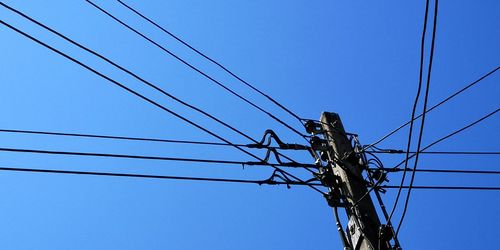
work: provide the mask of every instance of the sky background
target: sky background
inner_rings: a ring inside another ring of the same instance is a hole
[[[318,119],[323,111],[338,112],[347,131],[359,134],[362,143],[371,143],[409,119],[418,81],[420,39],[425,5],[424,1],[176,1],[127,1],[133,6],[178,36],[215,59],[304,118]],[[0,172],[0,232],[2,249],[341,249],[331,208],[319,194],[308,188],[217,183],[25,173]],[[2,26],[0,30],[0,129],[17,129],[207,141],[216,139],[113,85],[64,58]],[[107,17],[84,1],[8,1],[4,2],[113,60],[178,97],[205,110],[258,140],[267,129],[274,129],[285,142],[305,143],[300,137],[222,89]],[[498,66],[500,61],[500,2],[492,0],[472,1],[441,0],[440,5],[429,104],[434,104]],[[404,249],[497,249],[500,196],[497,192],[414,190],[399,239]],[[170,162],[26,154],[1,152],[0,166],[18,167],[252,179],[265,179],[273,172],[270,168]],[[236,160],[248,161],[253,159],[232,148],[0,133],[0,147]],[[0,19],[63,51],[194,121],[236,143],[250,143],[246,139],[161,95],[120,71],[1,7]],[[498,72],[428,115],[423,140],[425,145],[499,108],[500,76]],[[100,5],[175,53],[300,130],[299,122],[210,63],[140,19],[115,1],[95,1]],[[432,148],[436,150],[459,151],[499,151],[498,115]],[[421,168],[494,170],[497,156],[439,156],[421,155]],[[496,186],[499,177],[418,173],[415,185],[453,185]],[[403,130],[382,143],[381,147],[402,149],[406,146],[407,131]],[[384,156],[384,165],[389,167],[402,160],[402,156]],[[306,153],[293,152],[291,156],[305,163],[313,163]],[[386,206],[391,207],[396,191],[391,190],[383,196]],[[397,184],[401,175],[391,174],[389,184]],[[307,172],[293,171],[308,180]]]

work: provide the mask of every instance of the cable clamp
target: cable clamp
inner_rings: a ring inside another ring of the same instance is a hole
[[[284,143],[277,135],[273,130],[267,129],[264,133],[264,135],[260,142],[253,144],[247,144],[247,147],[252,148],[269,148],[272,142],[272,138],[278,144],[279,148],[279,149],[288,150],[308,150],[309,148],[310,147],[298,144]]]

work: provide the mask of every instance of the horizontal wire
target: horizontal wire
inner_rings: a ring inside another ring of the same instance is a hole
[[[419,152],[419,154],[434,154],[453,155],[500,155],[500,152],[492,151],[440,151],[422,151],[424,152]],[[403,150],[387,149],[383,149],[385,150],[366,150],[365,152],[369,153],[382,154],[404,154],[407,152]],[[417,153],[415,151],[410,151],[409,153],[413,154]]]
[[[414,189],[419,189],[440,190],[467,190],[486,191],[500,191],[500,187],[489,187],[483,186],[485,187],[477,186],[412,186],[411,188]],[[401,187],[400,186],[390,185],[383,185],[385,186],[380,186],[380,188],[391,189],[396,189]],[[401,188],[406,189],[410,188],[407,186],[402,186]]]
[[[78,133],[55,132],[47,131],[24,130],[12,129],[0,129],[0,133],[8,133],[31,134],[42,135],[59,136],[78,137],[87,138],[110,139],[122,140],[139,141],[153,142],[166,143],[191,144],[200,145],[221,146],[234,147],[234,146],[250,148],[261,148],[256,146],[256,144],[234,144],[214,142],[201,141],[181,140],[164,139],[156,138],[134,137],[123,136],[105,135]],[[272,146],[262,146],[262,148],[267,149],[274,149],[278,150],[283,148]]]
[[[58,136],[83,137],[88,138],[113,139],[121,140],[142,141],[154,142],[169,143],[194,144],[206,145],[223,146],[232,146],[234,145],[242,147],[248,147],[248,144],[233,144],[213,142],[198,141],[178,140],[163,139],[155,138],[134,137],[103,135],[90,134],[76,133],[52,132],[46,131],[22,130],[8,129],[0,129],[0,132],[12,133],[31,134],[45,135]],[[276,148],[274,147],[268,147],[271,148]]]
[[[302,119],[299,116],[267,94],[258,89],[254,86],[241,78],[223,65],[192,46],[174,34],[158,24],[157,23],[138,11],[127,4],[120,0],[116,0],[125,7],[156,27],[173,38],[181,43],[204,58],[213,63],[226,72],[238,80],[258,93],[265,97],[279,107],[298,120],[302,123]]]
[[[428,113],[435,109],[466,90],[480,82],[487,77],[491,75],[500,69],[500,66],[497,66],[497,67],[486,74],[482,76],[478,79],[459,90],[454,93],[441,101],[430,108],[426,111],[424,112]],[[373,146],[378,144],[394,134],[409,124],[414,120],[419,119],[424,114],[420,114],[412,120],[408,121],[381,138],[375,142],[370,144],[370,146]]]
[[[407,168],[408,173],[409,172],[418,172],[439,173],[450,173],[471,174],[500,174],[500,171],[480,170],[470,170],[450,169],[418,169],[414,170],[411,168]],[[400,172],[405,170],[401,168],[394,169],[390,168],[370,168],[370,170],[384,170],[390,172]]]
[[[120,177],[138,178],[155,179],[166,179],[179,180],[200,181],[217,182],[240,183],[248,184],[269,185],[295,185],[304,186],[305,184],[301,182],[292,182],[276,181],[268,179],[264,180],[255,180],[233,179],[220,178],[198,177],[175,176],[159,175],[138,174],[122,173],[103,172],[81,171],[64,170],[44,169],[22,168],[0,167],[0,171],[21,172],[45,173],[52,174],[86,175],[95,176]],[[310,184],[317,185],[312,183]]]
[[[10,148],[6,148],[0,147],[0,151],[7,152],[27,153],[42,154],[61,155],[84,156],[98,157],[121,158],[151,160],[174,161],[190,162],[211,163],[222,164],[245,165],[254,166],[252,165],[265,166],[290,167],[300,167],[295,163],[290,163],[274,164],[263,162],[245,162],[241,161],[221,160],[201,159],[172,157],[150,156],[139,155],[119,154],[98,153],[82,152],[58,151],[47,150],[29,149]],[[318,167],[313,164],[298,164],[303,166],[312,167]]]
[[[100,172],[78,171],[64,170],[42,169],[22,168],[0,167],[0,171],[27,172],[57,174],[83,175],[102,176],[125,177],[139,178],[156,179],[166,179],[183,180],[200,181],[223,182],[243,183],[252,184],[256,184],[263,185],[261,184],[278,185],[298,185],[302,186],[306,185],[319,186],[323,185],[319,183],[288,182],[274,181],[267,183],[270,180],[252,180],[230,179],[217,178],[195,177],[174,176],[158,175],[135,174],[121,173]],[[490,187],[468,186],[413,186],[412,189],[423,189],[446,190],[469,190],[500,191],[500,187]],[[390,189],[399,188],[399,186],[384,185],[380,188]],[[401,188],[408,188],[408,186],[404,186]]]

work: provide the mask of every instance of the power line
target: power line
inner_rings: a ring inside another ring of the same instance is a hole
[[[113,139],[122,140],[143,141],[154,142],[171,143],[194,144],[208,145],[223,146],[229,146],[236,145],[242,147],[248,146],[245,144],[234,144],[211,142],[198,141],[176,140],[164,139],[154,138],[132,137],[119,136],[101,135],[92,134],[70,133],[56,132],[40,131],[26,130],[4,129],[0,129],[0,132],[12,133],[31,134],[48,135],[59,136],[82,137],[90,138]]]
[[[195,177],[176,176],[158,175],[137,174],[123,173],[100,172],[82,171],[63,170],[45,169],[22,168],[0,167],[0,171],[21,172],[45,173],[50,174],[58,174],[81,175],[99,176],[116,177],[141,178],[150,179],[166,179],[177,180],[200,181],[216,182],[235,183],[251,184],[266,185],[297,185],[302,186],[306,184],[299,182],[295,182],[275,181],[271,179],[259,180],[230,179],[224,178]],[[316,185],[318,184],[312,183],[310,185]]]
[[[438,12],[438,6],[439,0],[435,0],[434,11],[433,26],[431,44],[429,63],[427,71],[427,77],[426,90],[424,100],[422,115],[421,123],[418,140],[413,169],[414,170],[411,174],[410,182],[405,201],[404,207],[399,223],[398,227],[396,231],[396,237],[400,230],[404,220],[409,204],[412,188],[416,174],[416,170],[418,165],[419,156],[424,130],[426,114],[429,93],[431,78],[432,68],[434,55],[437,24]],[[407,161],[408,159],[409,152],[407,155]]]
[[[449,134],[431,143],[425,147],[421,149],[421,153],[422,152],[431,147],[455,135],[477,124],[494,115],[499,111],[500,111],[500,108],[498,108],[493,111],[483,116],[477,120],[457,130],[456,130]],[[404,160],[393,167],[393,169],[395,169],[401,166],[404,162]],[[414,154],[410,155],[410,159],[414,157],[416,155]]]
[[[500,66],[497,66],[497,67],[487,73],[476,80],[472,82],[467,85],[441,101],[438,103],[434,105],[425,112],[428,113],[460,94],[468,89],[473,86],[480,82],[500,69]],[[411,120],[410,120],[390,132],[375,142],[367,146],[372,146],[376,145],[380,143],[400,130],[408,125],[413,121]],[[414,118],[415,119],[419,119],[424,114],[421,114]]]
[[[163,139],[155,138],[133,137],[120,136],[102,135],[91,134],[73,133],[56,132],[42,131],[24,130],[6,129],[0,129],[0,132],[12,133],[31,134],[45,135],[58,136],[81,137],[88,138],[113,139],[122,140],[141,141],[154,142],[169,143],[192,144],[206,145],[221,146],[231,146],[236,145],[240,147],[247,147],[250,145],[244,144],[233,144],[213,142],[199,141],[179,140]],[[265,147],[267,148],[271,148],[278,149],[273,147]]]
[[[219,178],[197,177],[172,176],[162,175],[131,174],[125,173],[96,172],[84,171],[59,170],[49,169],[16,168],[8,167],[0,167],[0,171],[19,172],[29,172],[38,173],[59,174],[82,175],[117,177],[144,178],[147,179],[168,179],[177,180],[200,181],[218,182],[239,183],[264,185],[262,184],[271,185],[294,185],[303,186],[307,184],[301,182],[291,182],[275,181],[267,179],[265,180],[253,180],[231,179]],[[413,189],[443,190],[464,190],[487,191],[500,191],[500,187],[457,186],[413,186]],[[385,186],[380,186],[380,188],[390,189],[399,188],[398,186],[383,185]],[[319,183],[308,183],[308,185],[317,186],[323,186]],[[408,186],[404,186],[401,188],[408,188]]]
[[[248,139],[252,139],[251,137],[230,125],[211,115],[203,110],[192,105],[178,98],[154,84],[148,81],[129,70],[118,64],[108,58],[81,44],[75,41],[55,30],[38,21],[23,13],[1,2],[0,4],[4,7],[36,24],[41,27],[60,37],[74,45],[96,56],[117,68],[131,76],[140,81],[146,85],[158,91],[164,95],[183,105],[200,113],[206,116]]]
[[[421,154],[427,154],[448,155],[500,155],[500,152],[494,151],[495,152],[491,151],[490,152],[486,151],[422,151],[418,153]],[[406,151],[402,150],[394,149],[384,149],[380,150],[365,150],[366,153],[383,154],[406,154]],[[411,151],[408,153],[413,154],[417,153],[415,152],[417,151]]]
[[[62,56],[86,69],[115,85],[123,89],[147,102],[163,110],[188,123],[197,128],[226,143],[231,144],[231,142],[224,138],[188,119],[165,107],[158,103],[135,91],[129,88],[115,80],[105,75],[85,64],[66,54],[43,42],[24,32],[1,20],[0,19],[0,23],[14,31],[22,35],[56,53]],[[236,145],[232,145],[237,149],[242,152],[262,162],[263,160],[259,157],[247,151]],[[277,170],[278,170],[287,175],[298,181],[304,181],[299,178],[275,166],[270,166]],[[323,192],[311,185],[307,185],[319,193],[323,194]]]
[[[114,62],[108,58],[81,44],[73,40],[57,31],[34,19],[18,10],[15,9],[5,4],[0,2],[0,5],[32,22],[58,36],[78,47],[96,56],[117,68],[131,76],[140,81],[146,85],[158,91],[164,95],[185,106],[200,113],[224,126],[250,140],[257,144],[257,141],[252,138],[248,135],[239,130],[225,122],[217,118],[201,109],[186,102],[178,98],[152,83],[139,76],[138,75]],[[292,160],[289,157],[288,160]]]
[[[419,78],[418,83],[418,87],[416,96],[414,100],[411,116],[410,122],[410,126],[408,134],[408,138],[406,151],[404,165],[404,170],[402,178],[399,186],[403,186],[406,175],[406,171],[408,163],[413,131],[413,126],[415,118],[416,111],[422,87],[423,77],[424,62],[425,56],[424,58],[425,52],[425,39],[427,27],[429,0],[426,0],[425,9],[424,20],[421,38],[420,53]],[[393,207],[388,220],[389,222],[393,216],[397,206],[402,190],[403,189],[399,189],[397,193]],[[397,231],[395,235],[397,236]]]
[[[482,170],[472,170],[450,169],[416,169],[408,168],[407,167],[406,172],[415,172],[436,173],[459,174],[480,174],[493,175],[500,174],[500,171]],[[367,196],[373,191],[377,191],[377,189],[384,180],[381,179],[373,185],[372,186],[355,204],[355,205],[360,201],[364,199]],[[387,168],[382,167],[378,168],[371,168],[367,169],[370,171],[374,171],[381,170],[389,172],[401,172],[405,171],[404,169],[400,168]],[[399,185],[402,187],[404,186]]]
[[[419,151],[422,152],[431,147],[455,135],[479,123],[492,116],[497,113],[500,109],[500,108],[497,108],[497,109],[493,111],[473,122],[437,140],[428,145]],[[395,166],[389,169],[388,172],[392,169],[398,170],[401,165],[405,163],[405,159]],[[382,182],[377,182],[364,196],[368,195],[371,191],[377,188],[381,183]],[[416,154],[412,154],[409,158],[409,159],[413,158]],[[406,171],[410,170],[406,167]],[[404,188],[401,184],[400,187]],[[402,171],[405,172],[405,170]]]
[[[500,174],[500,171],[482,170],[470,170],[450,169],[416,169],[414,170],[408,167],[407,171],[412,172],[417,172],[438,173],[447,173],[468,174]],[[395,169],[389,168],[374,168],[369,170],[382,170],[390,172],[399,172],[404,171],[403,169],[399,168]]]
[[[89,0],[85,0],[94,7],[102,12],[133,32],[145,39],[149,42],[175,58],[176,59],[187,66],[203,76],[213,82],[227,91],[260,111],[264,113],[279,123],[286,127],[292,131],[305,139],[306,136],[291,126],[256,104],[246,98],[242,96],[212,77],[202,71],[191,64],[185,60],[181,58],[153,40],[116,17]]]
[[[481,191],[479,190],[486,191],[500,191],[500,187],[490,187],[470,186],[413,186],[410,188],[414,189],[418,189],[439,190],[470,190]],[[383,185],[385,186],[380,186],[380,188],[391,189],[398,189],[400,188],[407,189],[411,187],[407,186],[397,186]]]
[[[180,140],[164,139],[156,138],[134,137],[119,136],[90,134],[76,133],[54,132],[44,131],[24,130],[10,129],[0,129],[0,133],[15,133],[24,134],[47,135],[51,136],[74,137],[86,138],[109,139],[137,141],[155,142],[164,143],[189,144],[196,145],[201,145],[220,146],[231,147],[236,146],[248,148],[261,149],[261,148],[274,151],[279,155],[282,156],[277,150],[284,149],[302,150],[306,150],[309,148],[306,146],[295,144],[284,144],[278,147],[260,144],[261,143],[251,144],[232,144],[216,142],[199,141],[185,140]],[[296,162],[292,160],[291,162]]]
[[[84,152],[57,151],[47,150],[28,149],[10,148],[0,148],[0,151],[7,152],[27,153],[44,154],[61,155],[84,156],[100,157],[119,158],[150,160],[175,161],[189,162],[212,163],[220,164],[247,165],[269,166],[290,167],[300,167],[304,166],[313,167],[317,167],[313,164],[306,164],[288,163],[274,164],[261,161],[259,162],[245,162],[241,161],[221,160],[202,159],[170,157],[152,156],[121,154],[96,153]]]
[[[258,89],[254,86],[241,78],[223,65],[192,46],[171,32],[143,14],[129,5],[120,0],[117,0],[119,3],[139,16],[162,31],[181,43],[196,53],[213,63],[226,72],[247,86],[261,95],[265,97],[279,107],[295,118],[301,122],[303,119],[286,107],[267,94]]]
[[[187,107],[200,113],[242,136],[250,140],[255,143],[257,143],[257,141],[248,135],[239,130],[205,111],[182,100],[169,93],[156,85],[148,81],[129,70],[118,64],[106,57],[83,45],[77,42],[55,30],[25,14],[20,11],[1,2],[0,1],[0,5],[30,21],[56,35],[71,43],[76,46],[96,56],[131,76],[140,81],[146,85],[158,91],[162,94]],[[280,153],[277,154],[281,156],[287,159],[287,160],[294,161],[294,160]],[[311,172],[310,170],[306,169],[307,170]]]

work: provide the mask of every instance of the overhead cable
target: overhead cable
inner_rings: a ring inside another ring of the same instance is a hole
[[[180,99],[152,83],[139,76],[131,71],[118,64],[106,57],[83,45],[75,41],[55,30],[36,20],[16,9],[5,4],[0,2],[0,5],[19,15],[43,28],[48,31],[60,37],[78,47],[96,56],[131,76],[138,80],[144,84],[158,91],[162,94],[187,107],[198,112],[222,125],[231,130],[256,143],[257,141],[252,138],[248,135],[239,130],[205,111]],[[291,160],[290,157],[286,159]]]
[[[417,172],[438,173],[447,173],[468,174],[500,174],[500,171],[484,170],[472,170],[452,169],[417,169],[413,170],[412,168],[408,168],[407,171],[410,172]],[[392,168],[372,168],[368,170],[383,170],[389,172],[400,172],[404,171],[403,169],[399,168],[394,169]]]
[[[245,162],[241,161],[221,160],[204,159],[172,157],[152,156],[122,154],[97,153],[85,152],[56,151],[48,150],[28,149],[10,148],[0,147],[0,151],[7,152],[27,153],[44,154],[61,155],[84,156],[100,157],[119,158],[139,159],[146,160],[178,161],[187,162],[211,163],[222,164],[233,164],[245,166],[246,165],[271,166],[288,167],[301,167],[306,166],[311,168],[316,167],[314,164],[283,163],[278,164],[274,164],[262,161],[256,162],[250,162],[252,161]]]
[[[75,63],[88,70],[111,83],[123,89],[147,102],[167,112],[188,123],[197,128],[226,143],[231,144],[231,142],[224,138],[205,128],[182,116],[158,103],[139,93],[129,88],[117,81],[107,76],[85,64],[62,52],[41,41],[26,33],[7,23],[0,19],[0,23],[14,31],[45,47],[54,52],[62,56]],[[235,145],[232,146],[242,152],[262,162],[262,159],[255,155]],[[298,181],[304,181],[290,173],[282,170],[275,166],[271,166],[274,168],[281,171],[294,179]],[[322,194],[324,193],[312,185],[307,185],[316,191]]]
[[[411,146],[413,131],[413,126],[418,102],[421,92],[423,80],[423,76],[425,55],[425,40],[427,28],[427,24],[429,4],[429,0],[426,0],[425,9],[424,20],[421,38],[420,51],[419,77],[418,83],[418,87],[416,96],[414,100],[411,116],[407,142],[405,158],[404,163],[404,168],[403,175],[401,179],[400,186],[403,186],[406,176],[406,171],[408,164],[409,157],[409,153]],[[389,222],[393,216],[397,206],[402,190],[403,189],[399,189],[396,196],[392,210],[389,217]],[[395,235],[397,236],[397,231]]]
[[[498,66],[493,69],[476,80],[470,83],[454,93],[428,109],[427,109],[426,113],[428,113],[460,94],[468,89],[473,86],[477,84],[486,78],[493,74],[500,69],[500,66]],[[411,120],[410,120],[405,123],[401,125],[397,128],[393,130],[378,140],[367,146],[372,146],[376,145],[380,143],[400,130],[408,125],[413,121]],[[419,119],[424,114],[421,114],[417,116],[413,119]]]
[[[213,59],[194,47],[183,40],[176,35],[166,29],[134,8],[124,2],[120,0],[117,0],[119,3],[151,24],[170,36],[196,53],[216,65],[223,70],[241,82],[269,100],[286,112],[301,122],[303,121],[299,116],[267,94],[258,89],[254,86],[234,73],[226,67],[219,62]]]
[[[426,114],[430,85],[432,68],[434,55],[436,32],[437,26],[438,10],[438,6],[439,0],[434,0],[435,2],[434,8],[432,37],[431,42],[431,47],[427,72],[427,77],[426,90],[424,99],[421,123],[418,139],[417,148],[415,155],[413,170],[410,181],[409,186],[407,193],[403,210],[396,232],[396,237],[401,229],[405,216],[408,209],[412,188],[416,175],[421,146],[424,130]],[[408,159],[409,152],[407,153],[407,161]]]
[[[0,132],[12,133],[31,134],[45,135],[58,136],[81,137],[86,138],[114,139],[121,140],[142,141],[153,142],[170,143],[191,144],[209,145],[218,146],[231,146],[236,145],[242,147],[247,147],[247,144],[233,144],[214,142],[199,141],[177,140],[165,139],[155,138],[133,137],[120,136],[104,135],[88,134],[78,133],[52,132],[46,131],[22,130],[12,129],[0,129]]]
[[[500,187],[489,187],[483,186],[485,187],[477,186],[413,186],[411,187],[412,189],[416,189],[441,190],[464,190],[483,191],[500,191]],[[401,186],[403,187],[398,186],[382,185],[384,186],[380,186],[380,188],[389,189],[397,189],[401,188],[405,189],[411,188],[409,186]]]
[[[102,8],[96,4],[89,0],[85,0],[90,4],[97,9],[125,27],[135,33],[149,42],[187,66],[203,76],[216,84],[221,87],[228,92],[242,100],[270,117],[287,128],[305,139],[305,135],[300,132],[294,128],[290,125],[278,118],[268,111],[267,111],[253,102],[244,97],[220,82],[199,69],[185,60],[170,51],[163,46],[153,40],[136,29],[132,27],[113,15]]]
[[[174,176],[160,175],[139,174],[123,173],[103,172],[81,171],[64,170],[46,169],[22,168],[0,167],[0,171],[21,172],[45,173],[50,174],[57,174],[80,175],[100,176],[115,177],[142,178],[149,179],[167,179],[176,180],[199,181],[215,182],[236,183],[250,184],[267,185],[288,185],[286,186],[294,185],[302,186],[306,185],[302,182],[295,182],[275,181],[271,179],[257,180],[233,179],[221,178],[199,177]],[[311,183],[311,185],[317,185],[319,184]]]
[[[176,176],[158,175],[138,174],[122,173],[102,172],[80,171],[65,170],[45,169],[24,168],[0,167],[0,171],[19,172],[29,172],[38,173],[57,174],[80,175],[101,176],[138,178],[153,179],[169,179],[176,180],[199,181],[217,182],[236,183],[267,185],[291,185],[304,186],[304,182],[298,182],[270,181],[269,179],[261,180],[226,179],[224,178],[194,177]],[[433,190],[461,190],[484,191],[500,191],[500,187],[462,186],[413,186],[412,189]],[[379,187],[381,188],[390,189],[399,188],[399,186],[394,186],[387,185]],[[320,186],[323,184],[317,183],[307,183],[310,185],[316,186]],[[403,186],[403,188],[408,188],[408,186]]]
[[[418,154],[427,154],[446,155],[500,155],[500,152],[494,151],[422,151]],[[402,150],[392,149],[382,149],[380,150],[368,150],[364,151],[367,153],[382,154],[406,154],[406,151]],[[417,152],[413,151],[408,152],[411,154],[415,154]]]
[[[477,120],[459,129],[454,131],[448,135],[444,136],[437,140],[431,143],[425,147],[421,149],[421,153],[427,149],[453,136],[460,133],[473,126],[481,122],[494,115],[498,112],[500,111],[500,108],[498,108],[493,111],[483,116]],[[395,169],[401,166],[404,162],[404,160],[393,167],[393,169]],[[416,155],[414,154],[410,155],[410,159],[414,157]]]
[[[131,76],[140,81],[144,84],[158,91],[162,94],[187,107],[198,112],[222,125],[231,130],[237,133],[250,140],[254,143],[257,143],[257,141],[248,135],[239,130],[234,127],[203,110],[180,99],[171,94],[154,84],[148,81],[129,70],[118,64],[106,57],[83,45],[75,41],[55,30],[36,20],[16,9],[5,4],[0,1],[0,5],[30,21],[50,32],[60,37],[78,47],[96,56]],[[277,153],[281,156],[288,160],[295,161],[290,158],[280,153]],[[309,171],[309,169],[305,169]]]

